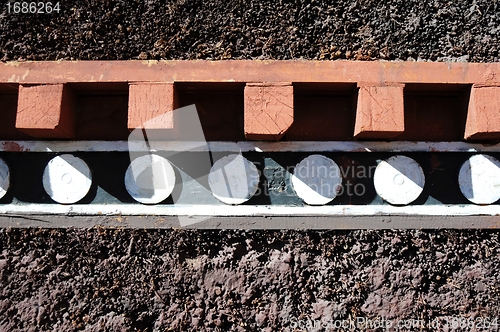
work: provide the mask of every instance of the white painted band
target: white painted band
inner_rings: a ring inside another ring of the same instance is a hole
[[[391,152],[395,153],[402,152],[500,152],[500,144],[494,145],[489,145],[461,142],[418,142],[396,141],[391,142],[355,141],[308,141],[262,142],[245,141],[239,142],[193,142],[165,141],[155,142],[148,148],[145,142],[138,141],[129,145],[129,141],[0,141],[0,152],[103,152],[152,152],[169,151],[178,152],[182,151],[205,152],[209,151],[218,152],[347,152]]]
[[[0,213],[5,215],[14,214],[68,215],[121,215],[192,216],[367,216],[380,215],[403,216],[407,215],[424,216],[491,216],[500,215],[500,205],[479,206],[473,204],[467,205],[413,205],[403,206],[381,205],[366,205],[362,206],[346,205],[300,206],[287,206],[223,205],[151,205],[129,204],[91,204],[69,205],[43,204],[19,205],[7,204],[9,205],[0,205]]]

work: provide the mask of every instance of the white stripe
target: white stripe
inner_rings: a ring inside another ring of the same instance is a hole
[[[319,151],[324,152],[441,152],[500,152],[500,144],[494,145],[488,145],[460,142],[418,142],[396,141],[391,142],[331,141],[298,141],[276,142],[255,142],[249,141],[235,142],[189,142],[166,141],[162,142],[154,142],[154,148],[151,152],[164,151],[184,151],[203,152],[207,151],[222,152],[313,152]],[[148,151],[144,142],[138,141],[129,145],[129,141],[0,141],[0,151],[9,152],[131,152]]]
[[[344,205],[322,206],[257,206],[243,205],[237,206],[215,205],[192,205],[152,206],[133,204],[99,204],[77,205],[36,204],[24,205],[9,205],[0,205],[0,214],[38,214],[61,215],[123,215],[132,216],[136,215],[175,216],[344,216],[403,215],[424,216],[465,216],[484,215],[489,216],[500,215],[500,205],[483,206],[471,205],[426,205],[404,206],[400,207],[387,205],[366,205],[362,206]]]

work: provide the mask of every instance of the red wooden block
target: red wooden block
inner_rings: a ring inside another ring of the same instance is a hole
[[[359,89],[354,136],[358,138],[381,139],[392,138],[400,134],[404,131],[404,98],[403,94],[404,84],[390,85],[383,86],[381,85],[362,85],[358,84]]]
[[[490,86],[474,85],[471,90],[465,132],[465,139],[471,140],[500,139],[500,86]]]
[[[31,136],[38,138],[75,138],[75,108],[74,110],[75,99],[73,94],[69,88],[63,84],[48,84],[46,85],[20,85],[16,121],[16,128],[21,131]]]
[[[259,140],[280,140],[293,123],[294,115],[294,107],[293,86],[289,83],[250,83],[246,85],[244,95],[244,123],[245,135],[248,139]]]
[[[173,112],[177,107],[177,97],[175,91],[174,83],[134,83],[129,85],[128,127],[130,131],[139,128],[147,130],[148,134],[153,133],[159,138],[175,135],[177,124],[174,118],[175,112]]]

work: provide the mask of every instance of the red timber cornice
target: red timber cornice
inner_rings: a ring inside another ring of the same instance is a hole
[[[240,84],[235,90],[241,89],[241,106],[244,120],[239,137],[237,133],[228,136],[228,140],[254,139],[259,140],[335,140],[366,139],[435,141],[458,140],[491,140],[500,138],[500,64],[473,63],[314,61],[253,61],[249,60],[208,61],[72,61],[50,62],[9,62],[0,64],[0,92],[18,93],[16,130],[35,138],[79,139],[79,128],[75,128],[75,95],[79,94],[77,84],[84,84],[86,90],[110,89],[96,83],[117,83],[132,87],[125,92],[128,97],[128,130],[136,128],[138,123],[148,121],[162,114],[170,112],[179,105],[179,84],[204,84],[203,89],[217,89],[217,84],[226,83]],[[352,110],[347,106],[340,110],[328,105],[329,99],[302,99],[297,96],[321,96],[334,97],[340,94],[351,95],[354,101]],[[447,96],[451,92],[457,99],[457,113],[442,99],[437,105],[422,103],[411,94],[422,93],[426,96]],[[333,115],[338,119],[339,127],[322,128],[313,123],[314,118],[325,118]],[[176,125],[174,119],[169,119],[165,124],[155,123],[151,129],[172,130]],[[433,122],[438,118],[435,131],[427,133],[415,123]],[[235,94],[235,102],[240,108],[240,96]],[[450,117],[458,117],[447,126]]]

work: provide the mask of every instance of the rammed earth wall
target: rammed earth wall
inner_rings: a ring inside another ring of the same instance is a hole
[[[381,331],[390,325],[407,330],[433,331],[462,324],[496,332],[500,323],[500,240],[497,230],[287,231],[192,230],[68,229],[18,229],[13,227],[0,230],[0,330],[11,331],[104,331],[152,331],[179,330],[238,331],[307,329],[323,319],[326,325],[355,331],[370,327]],[[8,14],[4,5],[0,19],[0,55],[3,61],[42,60],[219,59],[301,59],[398,60],[497,62],[500,24],[499,5],[494,1],[441,2],[437,1],[340,1],[333,5],[317,1],[182,1],[165,3],[161,1],[74,1],[61,3],[61,12],[48,15]]]

